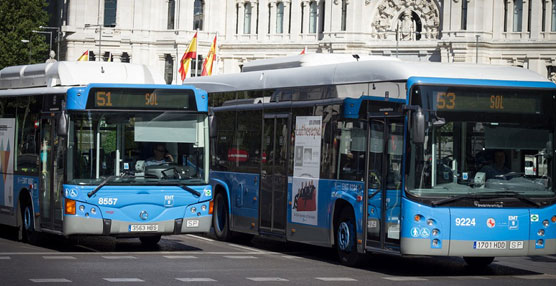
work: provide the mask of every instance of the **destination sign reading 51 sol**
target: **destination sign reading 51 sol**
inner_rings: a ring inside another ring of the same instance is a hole
[[[92,88],[89,95],[87,107],[94,109],[172,109],[187,110],[196,108],[195,98],[193,90],[171,89],[119,88]]]

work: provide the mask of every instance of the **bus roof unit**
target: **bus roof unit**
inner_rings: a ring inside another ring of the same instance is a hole
[[[413,62],[377,59],[375,60],[363,60],[354,62],[276,69],[278,70],[261,70],[241,73],[191,78],[186,79],[185,84],[192,84],[209,92],[218,92],[248,90],[256,90],[285,87],[330,85],[337,85],[355,83],[397,81],[404,82],[412,77],[443,78],[478,80],[516,81],[525,82],[548,82],[546,78],[532,71],[523,68],[506,66],[450,63]]]
[[[66,87],[75,86],[82,86],[91,83],[125,83],[148,84],[163,84],[165,83],[162,77],[145,66],[141,65],[125,63],[99,62],[67,62],[63,61],[61,62],[14,66],[6,67],[0,71],[0,94],[4,94],[8,89],[29,88],[38,88],[62,86]]]

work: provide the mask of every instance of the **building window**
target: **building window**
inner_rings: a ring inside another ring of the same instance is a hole
[[[175,0],[168,0],[168,16],[167,29],[171,30],[174,29],[175,21]]]
[[[462,4],[461,21],[461,29],[463,30],[467,30],[467,21],[468,5],[468,1],[466,0],[462,0]]]
[[[342,6],[341,23],[341,31],[346,31],[347,17],[347,2],[346,0],[342,0]]]
[[[317,21],[317,6],[318,8],[316,1],[311,1],[309,5],[309,33],[316,33]]]
[[[191,71],[190,76],[193,77],[200,76],[202,72],[203,58],[203,56],[201,55],[197,55],[197,58],[191,60]],[[200,64],[197,64],[198,63]]]
[[[251,32],[251,21],[252,11],[252,7],[250,2],[246,2],[244,8],[244,22],[243,33],[246,34],[250,34]]]
[[[552,1],[551,10],[551,30],[552,32],[556,32],[556,0],[554,0]]]
[[[522,26],[523,0],[514,0],[513,7],[514,8],[513,15],[513,32],[521,32],[522,30]]]
[[[113,56],[111,52],[107,51],[103,54],[102,59],[104,60],[102,61],[109,62],[113,62]]]
[[[276,33],[279,34],[283,33],[283,28],[284,18],[283,20],[284,14],[284,6],[283,2],[278,2],[276,8]]]
[[[124,63],[130,63],[130,57],[128,53],[127,52],[123,52],[121,58],[121,62]]]
[[[530,32],[531,30],[531,24],[532,8],[532,4],[533,3],[529,2],[528,7],[528,14],[527,14],[528,16],[527,21],[528,19],[527,26],[527,32]]]
[[[544,32],[545,32],[546,18],[546,2],[544,1],[542,1],[542,14],[541,27],[541,31]]]
[[[115,27],[116,25],[116,16],[117,4],[117,0],[105,0],[104,3],[104,27]]]
[[[506,32],[507,32],[508,18],[508,5],[507,1],[504,1],[504,22],[503,26],[504,24],[503,31]]]
[[[89,61],[94,61],[96,60],[96,56],[94,52],[93,51],[89,51]]]
[[[172,56],[169,54],[165,54],[164,57],[165,62],[164,71],[164,77],[166,84],[171,84],[173,80],[174,74],[174,65]]]
[[[194,5],[194,18],[193,29],[196,30],[203,30],[204,9],[204,1],[200,0],[195,0]]]

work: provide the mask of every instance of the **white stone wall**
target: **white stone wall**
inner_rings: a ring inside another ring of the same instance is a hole
[[[203,29],[198,34],[198,54],[206,56],[215,35],[218,35],[218,60],[216,73],[228,73],[239,72],[241,64],[249,60],[298,54],[306,46],[308,53],[338,53],[383,55],[418,61],[473,62],[524,66],[548,77],[547,66],[556,66],[556,32],[550,31],[552,16],[552,0],[523,0],[523,7],[521,32],[513,32],[513,0],[317,0],[316,33],[310,33],[309,28],[311,18],[309,8],[312,1],[306,0],[205,0]],[[101,55],[108,51],[112,53],[116,62],[124,51],[131,56],[131,62],[147,64],[164,73],[164,54],[170,54],[174,61],[174,84],[180,59],[193,35],[193,14],[194,0],[175,0],[175,29],[167,30],[168,12],[168,0],[117,0],[117,27],[99,29],[98,25],[104,23],[104,0],[70,1],[68,6],[67,19],[63,19],[65,35],[65,60],[76,60],[87,48],[97,55],[100,47]],[[276,9],[278,2],[284,2],[283,33],[276,33]],[[243,34],[245,4],[252,6],[251,34]],[[467,3],[467,27],[462,29],[462,13],[463,1]],[[346,30],[341,29],[343,3],[347,3]],[[404,11],[411,15],[411,20],[401,21]],[[529,25],[529,4],[531,8],[531,20]],[[543,23],[543,1],[545,6]],[[505,1],[508,9],[504,11]]]

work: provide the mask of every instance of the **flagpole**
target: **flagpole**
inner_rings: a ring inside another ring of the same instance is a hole
[[[199,60],[198,62],[199,56],[199,52],[198,47],[199,37],[197,37],[197,39],[195,43],[196,45],[195,49],[196,53],[196,62],[195,73],[195,77],[198,77],[198,70]],[[197,28],[196,33],[198,35],[199,28],[198,30]]]
[[[175,84],[178,85],[178,81],[179,67],[180,63],[179,54],[177,38],[177,36],[175,41],[176,59],[176,67],[175,80]]]

